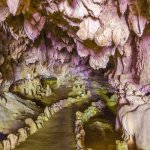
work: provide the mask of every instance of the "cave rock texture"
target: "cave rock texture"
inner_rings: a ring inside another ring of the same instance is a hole
[[[17,122],[14,120],[20,120],[29,114],[35,116],[39,109],[34,103],[26,99],[39,99],[51,95],[52,92],[49,86],[44,86],[40,84],[43,77],[57,77],[57,86],[69,84],[70,79],[78,77],[78,81],[88,78],[92,69],[96,70],[105,69],[105,76],[108,78],[108,82],[115,88],[118,96],[118,113],[116,121],[116,129],[123,129],[124,140],[130,145],[136,144],[137,148],[146,150],[150,150],[150,99],[149,95],[150,91],[150,6],[150,0],[0,0],[0,111],[1,109],[0,117],[2,129],[1,132],[5,133],[9,133]],[[25,100],[19,98],[13,93],[19,93]],[[112,63],[111,67],[107,66]],[[40,96],[39,91],[42,93]]]

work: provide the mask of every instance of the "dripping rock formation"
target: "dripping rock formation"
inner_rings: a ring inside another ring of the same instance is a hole
[[[114,132],[122,133],[122,137],[115,143],[121,145],[116,148],[121,150],[133,148],[143,150],[150,150],[150,67],[150,0],[41,0],[0,0],[0,112],[0,149],[8,150],[13,149],[20,143],[26,140],[29,135],[33,134],[43,127],[43,121],[48,121],[50,117],[60,110],[77,102],[79,102],[81,97],[91,98],[95,105],[100,105],[101,100],[113,116],[110,120],[107,113],[103,116],[99,113],[94,112],[97,106],[85,106],[89,108],[95,109],[85,111],[86,120],[87,124],[96,113],[101,115],[96,116],[110,121],[112,123],[104,122],[97,120],[92,122],[93,126],[101,131],[103,125],[109,125]],[[77,144],[77,149],[85,149],[84,144],[86,144],[86,129],[84,132],[84,125],[81,119],[74,118],[74,123],[77,122],[75,126],[79,133],[76,134],[76,138],[82,137]],[[115,132],[112,126],[115,124]],[[55,108],[49,110],[50,106]],[[101,111],[106,108],[99,108]],[[57,106],[58,101],[60,101],[59,105]],[[82,132],[83,136],[79,134]],[[85,135],[85,142],[83,139]]]

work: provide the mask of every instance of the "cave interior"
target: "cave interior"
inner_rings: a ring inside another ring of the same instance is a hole
[[[150,113],[150,74],[150,0],[41,0],[0,0],[0,150],[9,150],[13,149],[20,150],[112,150],[150,150]]]

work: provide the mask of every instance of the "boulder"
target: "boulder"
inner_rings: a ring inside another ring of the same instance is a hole
[[[28,131],[24,128],[20,128],[18,131],[19,135],[18,139],[18,143],[24,142],[27,138],[28,137],[27,132]]]
[[[2,141],[3,147],[4,149],[2,150],[11,150],[11,145],[9,140],[7,139],[8,140],[4,140]]]
[[[16,146],[18,142],[18,136],[17,136],[13,134],[9,134],[7,137],[8,140],[9,138],[11,149],[14,149]]]
[[[44,113],[47,118],[50,118],[51,116],[50,112],[48,107],[47,106],[44,110]]]
[[[37,130],[37,126],[35,122],[30,118],[29,118],[25,120],[26,125],[29,126],[30,130],[30,135],[35,134],[33,133],[37,132],[38,128]]]
[[[38,128],[38,129],[42,128],[42,124],[40,120],[36,120],[35,122]]]

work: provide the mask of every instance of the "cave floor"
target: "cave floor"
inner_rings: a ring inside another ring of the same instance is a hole
[[[76,149],[75,136],[75,131],[74,133],[75,127],[75,120],[76,116],[75,115],[77,111],[82,111],[82,112],[86,109],[91,105],[91,100],[84,100],[86,101],[79,102],[75,104],[56,113],[54,115],[48,122],[45,122],[44,126],[37,132],[33,135],[29,136],[27,140],[19,145],[15,150],[74,150]],[[85,146],[94,150],[101,150],[99,149],[108,150],[114,150],[115,144],[115,139],[114,135],[108,133],[106,139],[99,134],[97,131],[89,130],[89,128],[85,128],[86,132],[85,141]],[[92,101],[96,101],[99,99],[99,95],[97,91],[102,88],[102,80],[96,79],[97,82],[95,82],[95,77],[94,79],[90,79],[90,81],[87,87],[91,91],[92,95]],[[110,88],[109,85],[105,85],[104,87]],[[54,101],[57,101],[56,97],[54,97]]]
[[[84,104],[80,102],[70,107],[66,108],[55,114],[54,115],[48,122],[45,122],[44,126],[37,132],[29,137],[26,141],[19,145],[15,150],[74,150],[76,149],[75,142],[75,135],[74,131],[75,127],[75,115],[76,111],[82,111],[86,109],[90,104],[89,100],[88,102],[84,103]],[[112,139],[112,134],[107,133],[107,136],[106,141],[97,131],[87,130],[86,131],[85,145],[95,150],[101,150],[99,149],[108,150],[114,150],[115,148],[115,139]]]
[[[75,136],[74,132],[75,126],[75,114],[77,110],[82,110],[89,106],[89,102],[85,102],[84,104],[78,103],[70,107],[66,108],[55,114],[54,115],[48,122],[45,122],[44,126],[37,132],[33,135],[29,136],[29,138],[24,142],[18,146],[15,150],[74,150],[76,149],[75,142]]]
[[[73,119],[71,115],[73,114],[72,110],[71,108],[67,108],[58,113],[55,114],[49,121],[44,124],[43,128],[33,135],[30,136],[26,141],[16,148],[16,150],[56,150],[74,150],[75,148],[75,144],[73,131],[74,129]]]

